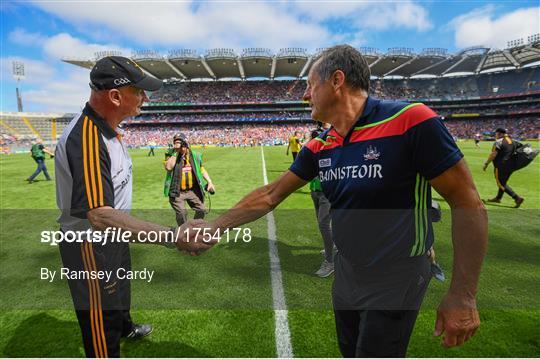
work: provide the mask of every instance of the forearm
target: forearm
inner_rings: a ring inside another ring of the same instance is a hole
[[[88,212],[87,216],[94,230],[104,231],[108,228],[119,228],[124,231],[128,231],[132,234],[130,238],[132,242],[138,242],[138,238],[146,239],[146,235],[150,232],[163,233],[172,231],[169,227],[138,219],[122,211],[108,207],[101,207]],[[162,244],[166,239],[165,235],[161,235],[159,241],[158,241],[151,244]],[[140,243],[151,243],[146,241]],[[171,241],[172,237],[167,238]]]
[[[486,166],[490,164],[495,158],[497,154],[496,152],[492,152],[487,159],[484,164]]]
[[[231,209],[212,222],[212,226],[216,230],[224,230],[229,228],[238,227],[242,225],[256,220],[268,213],[278,205],[280,201],[272,200],[271,191],[271,185],[266,185],[255,190],[248,194]]]
[[[203,177],[208,183],[212,183],[212,181],[206,170],[205,170],[203,171],[202,172]]]
[[[488,235],[487,226],[488,222],[486,210],[475,192],[469,195],[470,199],[469,201],[450,203],[452,218],[452,236],[454,256],[452,279],[449,292],[462,295],[474,298],[476,294],[482,264],[486,251],[488,239]]]
[[[176,156],[172,156],[168,158],[165,164],[165,167],[167,171],[171,171],[174,167],[176,163],[177,158]]]

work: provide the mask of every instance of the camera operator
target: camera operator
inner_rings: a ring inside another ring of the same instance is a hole
[[[187,221],[187,210],[185,205],[186,201],[190,207],[195,211],[195,219],[203,219],[207,211],[204,204],[204,195],[206,190],[211,194],[215,194],[215,188],[208,173],[202,165],[202,155],[192,150],[183,134],[176,134],[173,138],[173,148],[166,154],[165,167],[167,174],[165,185],[165,195],[169,197],[169,201],[176,214],[176,220],[179,226]]]

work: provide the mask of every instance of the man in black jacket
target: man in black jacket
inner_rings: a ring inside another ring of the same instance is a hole
[[[515,148],[515,144],[504,128],[498,128],[495,132],[496,141],[488,158],[484,164],[483,168],[484,172],[492,161],[493,162],[494,168],[494,173],[497,185],[499,188],[497,195],[493,198],[486,201],[492,203],[500,203],[505,192],[514,199],[515,203],[514,209],[520,207],[524,200],[524,199],[515,193],[507,183],[511,175],[514,171],[514,162],[512,158]]]

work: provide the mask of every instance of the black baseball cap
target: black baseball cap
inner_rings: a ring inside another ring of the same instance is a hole
[[[187,143],[186,138],[182,133],[178,133],[173,136],[173,142],[177,141],[181,141]]]
[[[502,128],[498,128],[494,131],[497,133],[507,134],[505,133],[507,133],[506,129]]]
[[[130,85],[148,91],[155,91],[162,87],[163,82],[155,77],[147,75],[144,72],[135,62],[125,57],[117,56],[107,56],[97,61],[90,73],[90,85],[93,89],[100,90],[105,90],[117,88]]]

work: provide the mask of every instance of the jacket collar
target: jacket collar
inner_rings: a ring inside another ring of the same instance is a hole
[[[107,139],[110,139],[117,136],[117,132],[112,128],[110,126],[87,102],[86,104],[83,113],[89,116],[97,127],[98,127],[101,133],[105,135]]]

